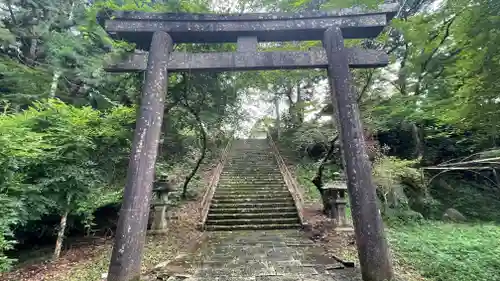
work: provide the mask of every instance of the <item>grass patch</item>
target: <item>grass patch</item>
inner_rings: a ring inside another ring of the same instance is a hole
[[[500,280],[500,243],[500,226],[492,224],[449,224],[434,222],[418,225],[400,226],[389,229],[389,240],[398,260],[415,268],[421,273],[423,277],[438,281],[483,281]]]

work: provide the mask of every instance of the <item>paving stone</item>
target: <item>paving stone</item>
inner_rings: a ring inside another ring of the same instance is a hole
[[[325,270],[336,263],[333,259],[321,255],[322,251],[317,247],[300,247],[286,246],[285,241],[290,242],[289,233],[295,234],[293,240],[298,244],[309,244],[308,240],[305,236],[299,237],[300,232],[276,231],[267,232],[263,231],[245,231],[220,234],[211,234],[207,242],[196,255],[196,259],[200,260],[198,269],[188,281],[300,281],[361,281],[359,272],[355,269],[341,270]]]
[[[359,272],[338,270],[334,271],[327,270],[328,266],[337,263],[321,256],[321,251],[311,240],[306,238],[300,229],[298,217],[293,215],[293,201],[287,194],[287,190],[273,154],[266,140],[238,141],[234,142],[218,186],[215,192],[216,199],[225,203],[211,205],[207,225],[213,230],[222,230],[207,233],[208,239],[193,258],[198,267],[194,274],[188,281],[324,281],[352,281],[351,275],[360,276]],[[295,227],[292,229],[268,229],[269,228]],[[273,199],[272,202],[260,202],[264,199]]]
[[[311,267],[307,267],[290,265],[282,265],[280,266],[275,266],[275,268],[276,274],[281,275],[286,275],[293,274],[310,276],[311,275],[317,275],[318,273],[315,269]]]
[[[296,281],[301,280],[301,277],[296,275],[285,276],[281,275],[276,275],[272,276],[257,276],[255,280],[258,281]]]
[[[224,276],[222,277],[218,277],[211,280],[220,281],[254,281],[257,279],[253,276],[249,277],[242,277],[228,276]]]
[[[296,280],[298,281],[352,281],[348,279],[336,279],[335,277],[327,275],[316,275],[314,276],[304,276],[300,277],[301,278]]]

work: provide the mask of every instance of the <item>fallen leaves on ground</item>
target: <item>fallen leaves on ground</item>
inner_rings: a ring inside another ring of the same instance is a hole
[[[43,262],[36,264],[21,267],[13,271],[0,276],[0,280],[13,281],[100,281],[107,271],[112,249],[112,240],[96,239],[92,239],[91,243],[84,244],[80,243],[77,247],[73,247],[64,253],[57,262]],[[153,268],[158,264],[172,259],[193,240],[200,236],[200,232],[196,229],[196,225],[198,218],[198,213],[199,201],[189,201],[174,210],[171,214],[172,219],[169,222],[168,230],[165,234],[148,236],[145,247],[142,264],[142,271],[147,272]]]

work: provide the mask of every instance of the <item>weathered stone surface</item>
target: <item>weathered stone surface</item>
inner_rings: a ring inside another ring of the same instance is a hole
[[[404,186],[401,184],[395,184],[392,188],[391,192],[388,194],[387,198],[389,206],[389,207],[394,208],[405,208],[408,206],[408,202],[409,200],[404,191]]]
[[[159,231],[168,229],[167,228],[167,220],[166,216],[167,206],[156,206],[155,208],[154,206],[153,218],[153,222],[151,228],[151,230]]]
[[[391,19],[395,14],[400,6],[396,3],[385,3],[377,7],[377,9],[365,9],[358,7],[334,9],[327,11],[306,11],[299,13],[284,13],[280,12],[270,13],[221,14],[186,13],[157,13],[134,11],[103,11],[99,13],[98,18],[102,20],[112,18],[118,19],[141,20],[177,21],[253,21],[272,20],[303,19],[346,16],[354,16],[364,14],[373,14],[386,13]]]
[[[167,66],[169,53],[172,48],[172,41],[168,34],[161,32],[156,32],[152,41],[151,54],[147,67],[146,79],[143,89],[140,112],[137,121],[127,175],[127,181],[123,197],[109,269],[108,281],[125,281],[138,280],[141,268],[141,261],[150,207],[150,202],[153,186],[154,170],[163,116],[165,95],[168,79]]]
[[[117,38],[136,43],[139,49],[148,50],[151,39],[151,34],[155,31],[165,31],[171,35],[175,43],[205,43],[236,42],[238,36],[256,36],[260,42],[287,41],[321,40],[323,31],[329,27],[338,26],[342,28],[345,38],[374,38],[380,33],[397,10],[398,4],[383,4],[380,9],[373,11],[364,11],[358,8],[350,9],[343,9],[331,12],[313,12],[305,14],[261,14],[239,15],[206,15],[200,14],[196,15],[129,12],[109,12],[100,14],[99,21],[111,35]]]
[[[308,51],[270,52],[250,52],[234,53],[230,52],[218,53],[195,53],[173,52],[170,57],[168,68],[169,72],[188,71],[231,71],[254,70],[288,69],[311,68],[326,68],[328,63],[325,51],[321,48]],[[369,68],[385,66],[389,63],[389,59],[386,53],[381,51],[355,48],[349,48],[347,51],[348,60],[350,68]],[[111,72],[127,72],[144,71],[146,68],[148,52],[136,52],[123,59],[123,61],[105,66],[105,70]]]
[[[166,182],[157,182],[153,190],[156,196],[156,200],[154,200],[152,205],[154,206],[152,217],[152,223],[151,227],[152,233],[159,234],[167,230],[167,211],[168,197],[168,193],[172,191],[172,187]]]
[[[297,211],[294,207],[294,200],[284,185],[284,182],[274,158],[270,151],[269,145],[266,139],[247,139],[245,140],[234,140],[228,153],[228,158],[211,204],[207,218],[205,229],[210,230],[271,229],[296,228],[300,227]],[[265,252],[258,253],[254,253],[265,256]],[[261,169],[253,169],[257,166]],[[232,242],[241,243],[237,240]],[[264,243],[269,241],[258,241]]]
[[[453,208],[448,208],[444,213],[442,219],[446,221],[461,222],[466,221],[466,217],[460,212],[457,210]]]
[[[336,220],[336,225],[342,227],[347,225],[346,211],[347,197],[347,187],[345,181],[337,181],[326,184],[322,189],[322,197],[324,209],[324,212],[327,216]]]
[[[241,36],[237,38],[237,51],[240,52],[255,52],[257,51],[258,43],[257,37],[253,36]]]
[[[314,281],[343,281],[360,280],[360,275],[358,269],[338,269],[334,275],[327,269],[338,265],[331,259],[324,257],[322,248],[318,247],[304,236],[302,232],[297,230],[274,230],[272,231],[246,231],[224,232],[213,232],[209,234],[209,238],[205,246],[201,248],[200,253],[193,254],[193,261],[189,264],[197,264],[195,272],[187,281],[213,280],[218,281],[303,281],[307,280]]]
[[[372,179],[370,163],[367,155],[358,105],[356,92],[353,87],[341,29],[337,27],[328,29],[325,33],[323,44],[327,53],[329,62],[328,71],[332,102],[335,108],[336,118],[340,128],[341,144],[346,170],[348,191],[350,196],[351,210],[355,231],[356,241],[362,273],[364,280],[377,281],[392,280],[393,276],[392,264],[386,239],[382,219],[377,204],[376,189]]]

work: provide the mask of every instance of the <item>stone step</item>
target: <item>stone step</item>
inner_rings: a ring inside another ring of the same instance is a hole
[[[240,140],[234,142],[223,170],[209,210],[208,218],[206,222],[206,230],[268,229],[300,228],[298,214],[293,199],[286,186],[274,154],[271,149],[267,140],[258,140],[244,141]]]
[[[278,199],[285,199],[289,197],[291,198],[291,197],[290,193],[286,192],[281,192],[283,193],[268,193],[248,194],[250,193],[242,194],[220,194],[216,193],[213,198],[216,200],[238,199],[248,199],[246,200],[263,199],[269,198]]]
[[[256,179],[250,180],[251,179],[245,180],[239,180],[222,178],[220,180],[219,178],[219,183],[241,184],[264,184],[281,183],[284,181],[283,178],[279,178],[263,180]]]
[[[208,220],[214,220],[214,221],[230,219],[270,219],[293,218],[297,218],[298,215],[296,211],[295,212],[267,213],[262,212],[258,213],[219,213],[213,214],[209,213],[208,216]]]
[[[267,169],[260,171],[252,171],[241,169],[224,170],[221,174],[221,176],[242,177],[265,177],[271,175],[277,175],[281,174],[281,171],[277,168],[273,169],[275,170]]]
[[[277,163],[274,156],[271,156],[267,157],[259,157],[237,158],[228,158],[225,163],[228,164],[236,165],[240,165],[244,167],[261,167],[258,165],[267,166],[272,166],[277,164]]]
[[[228,187],[226,188],[217,188],[215,194],[261,194],[276,193],[285,192],[289,193],[288,189],[284,186],[280,187],[266,188],[255,187],[251,188],[237,188],[239,187],[233,188]]]
[[[216,190],[228,191],[232,191],[239,190],[245,191],[258,190],[256,191],[273,190],[278,191],[287,189],[285,184],[278,184],[274,185],[224,185],[219,185]]]
[[[261,207],[239,208],[215,208],[211,207],[209,211],[209,214],[230,213],[242,213],[240,214],[249,213],[271,213],[292,212],[296,212],[296,209],[294,205],[293,205],[289,207]]]
[[[293,201],[288,201],[284,202],[250,202],[228,203],[212,203],[211,208],[212,209],[218,209],[239,208],[243,209],[246,208],[266,208],[295,207],[295,205]]]
[[[281,176],[281,171],[277,170],[273,172],[272,172],[268,170],[264,171],[244,172],[221,172],[221,177],[243,178],[264,178],[264,179],[277,176]]]
[[[267,188],[263,189],[257,189],[253,188],[255,189],[217,189],[215,193],[215,196],[222,195],[238,195],[245,196],[255,194],[255,195],[260,194],[275,196],[288,196],[289,192],[286,188],[272,189]]]
[[[283,174],[279,173],[251,173],[247,173],[235,172],[234,174],[224,173],[222,173],[220,179],[224,179],[247,180],[268,180],[272,179],[281,178]]]
[[[263,176],[257,177],[232,177],[228,176],[222,177],[218,180],[221,181],[223,180],[228,182],[232,181],[237,182],[244,182],[242,183],[249,182],[268,182],[283,181],[281,174],[277,175],[264,177]]]
[[[279,191],[288,190],[285,184],[280,185],[267,186],[261,185],[255,185],[235,186],[218,186],[215,192],[220,191],[226,191],[230,192],[237,191],[247,192],[256,191]]]
[[[224,171],[221,173],[221,177],[247,177],[245,178],[254,177],[260,177],[277,176],[281,176],[282,174],[280,170],[279,169],[275,169],[274,171],[267,169],[266,170],[260,171],[248,171],[240,170]]]
[[[263,182],[235,182],[221,181],[223,182],[219,182],[218,187],[225,188],[256,188],[260,187],[261,188],[268,188],[283,187],[287,185],[283,181]]]
[[[249,183],[237,184],[233,184],[219,183],[217,187],[217,189],[269,189],[282,188],[286,188],[286,185],[283,180],[283,182],[270,184],[257,184]]]
[[[217,187],[217,189],[267,189],[286,188],[286,184],[282,181],[282,182],[260,183],[238,183],[220,182]]]
[[[242,171],[257,171],[261,172],[262,171],[275,170],[279,170],[279,166],[275,163],[267,163],[253,164],[249,164],[247,161],[246,163],[236,164],[228,163],[224,164],[224,168],[223,171],[233,170]]]
[[[261,158],[265,158],[272,157],[274,156],[273,151],[268,150],[264,148],[260,149],[262,150],[240,150],[234,151],[228,155],[230,158],[239,159],[243,159],[252,157]]]
[[[262,165],[259,165],[259,168],[253,168],[259,164],[249,166],[248,162],[245,164],[241,164],[240,166],[236,165],[232,165],[226,164],[224,166],[223,172],[229,172],[254,173],[260,173],[275,172],[280,171],[278,166],[276,164],[270,165],[267,167],[262,167]]]
[[[204,228],[208,231],[224,231],[245,230],[264,230],[285,229],[298,229],[302,226],[301,225],[297,223],[295,224],[278,224],[256,225],[234,225],[230,226],[216,225],[208,225]]]
[[[268,156],[263,156],[265,157],[259,156],[254,156],[244,157],[235,158],[237,157],[228,158],[226,162],[226,163],[241,164],[251,164],[249,163],[261,164],[265,165],[276,164],[276,160],[274,155],[270,155]]]
[[[215,204],[228,204],[249,203],[284,203],[293,202],[293,200],[291,196],[287,198],[279,198],[281,197],[273,198],[244,198],[224,199],[214,199],[211,201]]]
[[[227,219],[207,220],[206,224],[209,225],[220,225],[218,226],[227,225],[254,225],[277,224],[298,224],[299,222],[298,216],[293,218],[268,218],[264,219],[260,218],[250,219]]]
[[[247,167],[256,167],[260,164],[266,166],[270,166],[277,163],[274,156],[271,156],[267,157],[258,157],[238,158],[228,158],[225,163],[228,164],[236,164],[244,166],[246,163]]]
[[[235,165],[239,165],[243,167],[249,167],[247,168],[254,167],[260,167],[260,165],[264,166],[272,166],[277,164],[277,163],[273,155],[272,157],[264,158],[259,158],[251,157],[243,159],[244,158],[228,158],[225,163],[228,164]]]

